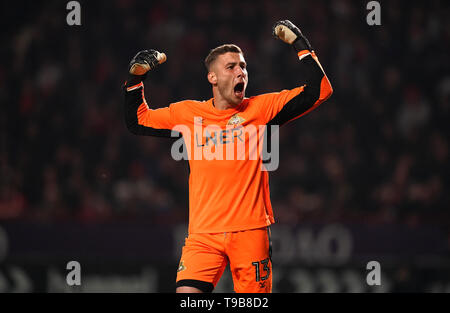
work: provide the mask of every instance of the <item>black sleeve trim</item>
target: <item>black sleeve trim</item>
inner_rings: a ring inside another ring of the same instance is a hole
[[[178,132],[178,136],[174,137],[171,136],[173,130],[167,129],[157,129],[140,125],[138,122],[137,111],[143,100],[142,97],[142,87],[136,89],[131,91],[127,91],[127,84],[123,86],[123,90],[125,94],[125,103],[124,110],[125,122],[127,127],[130,132],[136,135],[148,136],[167,137],[178,138],[181,136]]]
[[[303,91],[298,95],[290,100],[283,108],[267,125],[282,125],[286,123],[290,120],[300,115],[310,109],[320,97],[320,87],[322,79],[324,75],[323,71],[310,54],[301,60],[301,70],[304,71],[305,76],[305,80],[304,84],[306,85]],[[303,83],[299,84],[303,86]]]
[[[211,283],[198,280],[186,279],[182,280],[180,280],[176,283],[176,287],[186,286],[191,287],[197,288],[198,289],[205,293],[210,293],[213,291],[214,287],[215,286]]]

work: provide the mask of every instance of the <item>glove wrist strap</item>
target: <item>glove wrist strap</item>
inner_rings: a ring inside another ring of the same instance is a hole
[[[312,47],[307,39],[303,36],[299,36],[292,44],[292,45],[296,51],[296,52],[300,52],[304,50],[308,50],[311,51],[313,50]]]
[[[140,83],[146,79],[147,73],[143,75],[138,75],[128,74],[128,77],[126,86],[128,87],[136,85]]]

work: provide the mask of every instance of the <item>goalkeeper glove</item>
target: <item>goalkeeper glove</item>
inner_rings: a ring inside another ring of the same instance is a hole
[[[166,61],[167,58],[165,54],[152,49],[148,50],[144,50],[137,53],[130,62],[128,68],[128,79],[125,83],[125,86],[132,86],[138,84],[146,79],[147,72],[155,68],[160,64]]]
[[[145,75],[149,71],[155,68],[160,64],[166,61],[167,58],[165,54],[152,49],[148,50],[144,50],[139,52],[134,56],[129,65],[128,69],[130,74],[135,75],[140,75],[138,76]]]
[[[305,50],[314,51],[307,39],[302,33],[299,28],[294,25],[291,21],[287,20],[283,20],[275,23],[273,27],[273,35],[277,38],[287,43],[292,45],[297,52],[300,52]]]

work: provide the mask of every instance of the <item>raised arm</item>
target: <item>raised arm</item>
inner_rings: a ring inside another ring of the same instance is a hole
[[[333,91],[330,83],[314,51],[309,42],[299,29],[291,21],[285,20],[276,23],[273,28],[273,33],[275,37],[289,44],[293,47],[299,58],[300,64],[299,69],[302,73],[305,79],[299,83],[299,87],[292,90],[286,90],[276,94],[273,104],[267,111],[269,124],[282,125],[290,121],[298,118],[310,112],[330,97]]]
[[[165,61],[165,55],[154,50],[145,50],[140,52],[130,61],[128,79],[123,87],[125,99],[124,113],[126,125],[129,131],[137,135],[171,137],[171,130],[173,126],[172,119],[172,114],[170,106],[153,110],[149,108],[144,95],[144,81],[149,71]]]

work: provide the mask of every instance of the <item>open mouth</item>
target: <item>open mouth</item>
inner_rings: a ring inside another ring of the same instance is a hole
[[[244,86],[245,86],[243,82],[236,84],[234,88],[234,91],[235,95],[239,97],[239,98],[243,98],[243,96]]]

